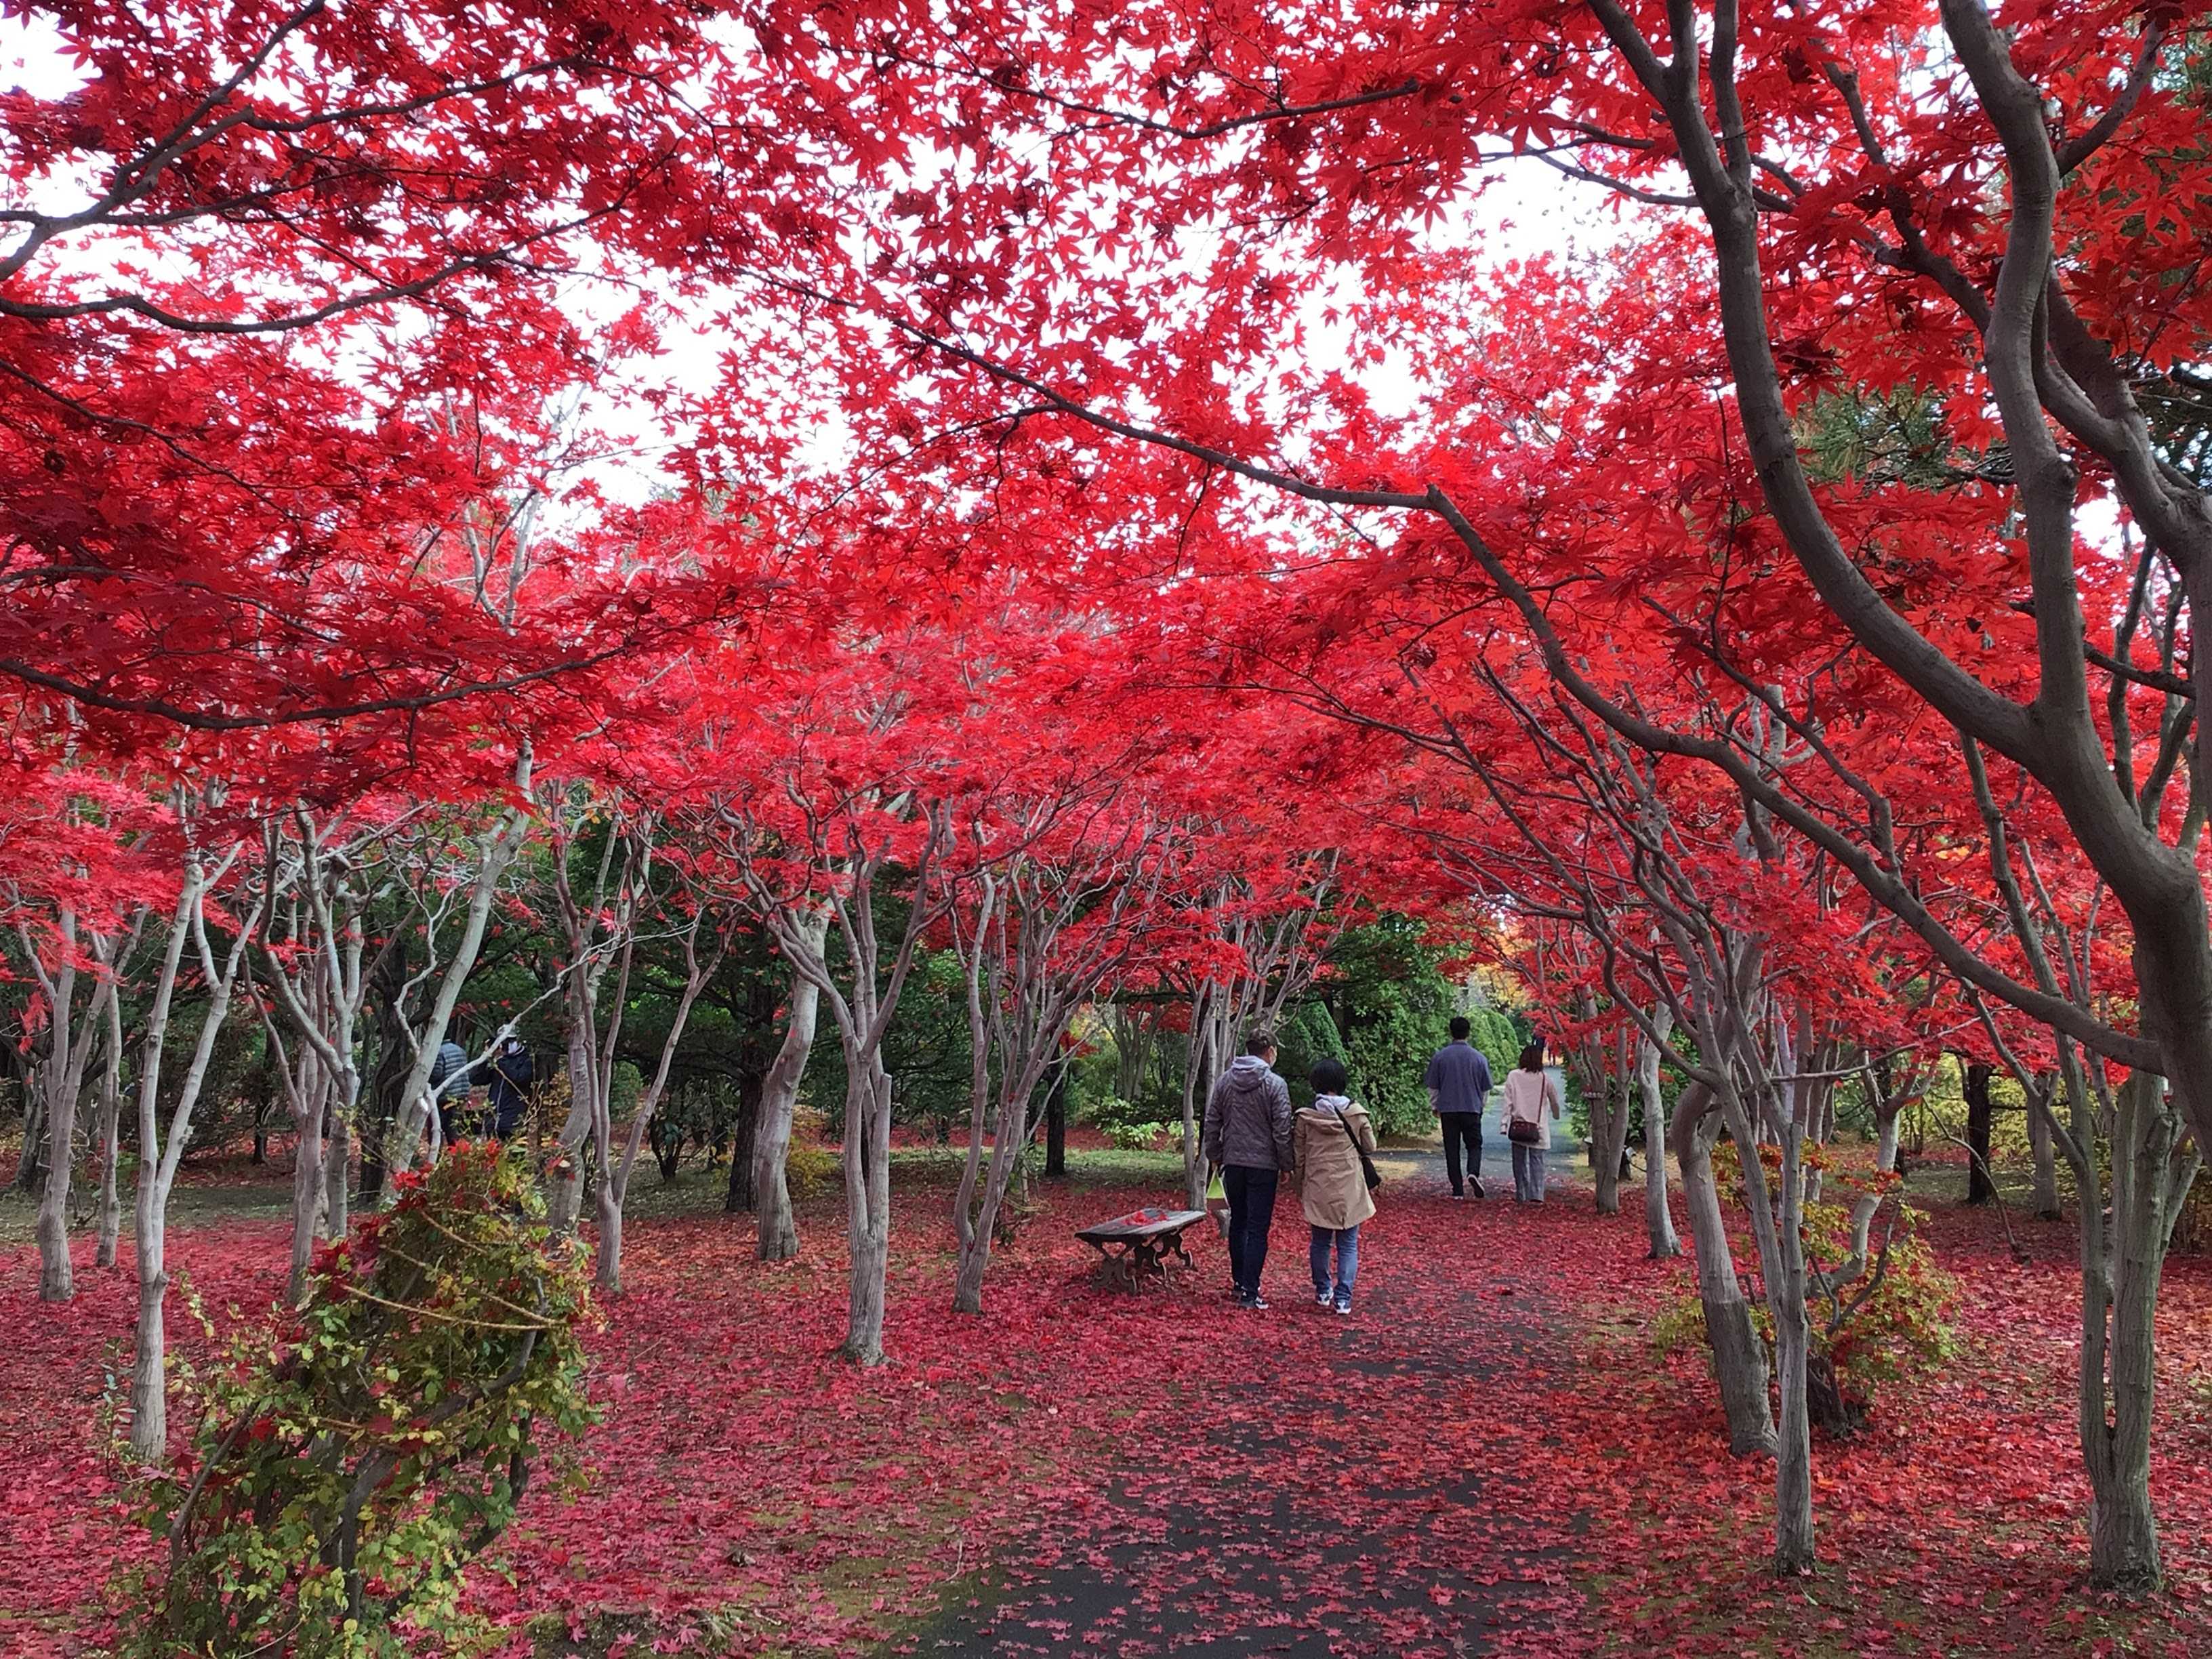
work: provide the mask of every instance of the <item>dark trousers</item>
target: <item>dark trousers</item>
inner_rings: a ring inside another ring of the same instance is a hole
[[[1262,1267],[1266,1257],[1279,1181],[1278,1170],[1229,1164],[1223,1171],[1224,1189],[1229,1206],[1228,1244],[1235,1289],[1239,1297],[1249,1299],[1258,1296]]]
[[[1473,1178],[1479,1186],[1482,1156],[1482,1118],[1478,1113],[1443,1113],[1437,1115],[1443,1129],[1443,1139],[1447,1176],[1454,1194],[1463,1192],[1465,1178]],[[1461,1152],[1462,1141],[1466,1150],[1465,1175],[1463,1178]]]

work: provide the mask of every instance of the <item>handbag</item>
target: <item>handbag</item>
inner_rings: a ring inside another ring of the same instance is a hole
[[[1367,1188],[1371,1192],[1382,1184],[1382,1178],[1369,1154],[1360,1145],[1357,1135],[1344,1115],[1343,1108],[1333,1109],[1340,1126],[1344,1129],[1358,1159]]]
[[[1541,1114],[1552,1098],[1548,1079],[1544,1095],[1538,1100],[1538,1115],[1528,1120],[1520,1120],[1517,1115],[1507,1119],[1506,1128],[1508,1139],[1512,1144],[1526,1146],[1539,1146],[1542,1145]]]

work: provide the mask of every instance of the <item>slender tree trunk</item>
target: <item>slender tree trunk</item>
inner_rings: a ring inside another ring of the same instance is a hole
[[[322,1175],[324,1191],[324,1237],[334,1240],[344,1238],[349,1225],[349,1182],[352,1114],[334,1099],[326,1109],[324,1125],[324,1161]]]
[[[757,1143],[765,1081],[765,1073],[750,1066],[738,1074],[738,1108],[731,1138],[731,1155],[723,1208],[726,1213],[748,1213],[755,1211],[757,1201],[757,1175],[752,1152]]]
[[[99,1131],[101,1167],[97,1226],[96,1264],[102,1268],[112,1268],[118,1262],[121,1207],[118,1188],[119,1129],[121,1103],[121,1058],[124,1043],[119,999],[111,998],[107,1006],[107,1044],[102,1074]]]
[[[1808,1139],[1815,1146],[1826,1146],[1832,1138],[1834,1088],[1832,1082],[1824,1079],[1811,1085],[1814,1093],[1812,1107],[1808,1115]],[[1824,1169],[1815,1166],[1803,1171],[1804,1202],[1808,1205],[1820,1203],[1824,1189]],[[1821,1062],[1825,1066],[1829,1062],[1824,1058]]]
[[[1606,1103],[1601,1133],[1598,1121],[1593,1120],[1594,1176],[1596,1212],[1602,1215],[1618,1215],[1620,1211],[1620,1190],[1629,1127],[1629,1113],[1625,1079],[1608,1074],[1602,1091]]]
[[[1677,1103],[1672,1139],[1680,1170],[1708,1339],[1712,1350],[1717,1383],[1729,1427],[1731,1454],[1739,1456],[1776,1451],[1777,1443],[1766,1358],[1734,1263],[1711,1159],[1714,1138],[1710,1091],[1693,1082]]]
[[[329,1085],[311,1062],[303,1067],[292,1185],[292,1235],[286,1301],[296,1308],[305,1293],[314,1245],[325,1219],[325,1185],[322,1139]]]
[[[164,1462],[167,1451],[165,1300],[167,1286],[164,1205],[157,1199],[155,1181],[142,1175],[137,1198],[134,1243],[138,1285],[138,1306],[131,1397],[131,1452],[138,1461],[153,1466]],[[142,1154],[142,1170],[151,1167]]]
[[[1781,1273],[1767,1274],[1769,1310],[1775,1325],[1780,1417],[1776,1471],[1777,1511],[1774,1571],[1781,1576],[1796,1576],[1810,1571],[1816,1560],[1808,1389],[1809,1347],[1806,1269],[1800,1224],[1802,1168],[1795,1126],[1784,1137],[1782,1213],[1775,1227]]]
[[[1977,1060],[1965,1066],[1963,1091],[1967,1109],[1966,1136],[1970,1155],[1966,1200],[1967,1205],[1986,1205],[1996,1196],[1990,1166],[1993,1109],[1990,1091],[1992,1066]]]
[[[192,1115],[229,1007],[232,990],[258,919],[258,911],[239,918],[240,934],[225,961],[220,964],[207,943],[202,907],[212,881],[197,852],[187,858],[185,880],[148,1021],[138,1082],[139,1168],[135,1240],[140,1304],[132,1381],[131,1452],[149,1465],[164,1462],[167,1455],[165,1297],[168,1279],[166,1269],[166,1209],[184,1149],[189,1142]],[[156,1106],[163,1047],[186,933],[193,940],[209,1000],[190,1063],[182,1077],[164,1143]]]
[[[401,1002],[409,975],[412,934],[405,934],[376,957],[372,971],[372,994],[377,1046],[377,1065],[368,1084],[367,1109],[362,1121],[360,1196],[365,1208],[374,1209],[381,1204],[387,1169],[387,1148],[395,1133],[400,1098],[413,1059]]]
[[[167,1195],[158,1121],[157,1095],[162,1054],[185,936],[201,896],[197,878],[190,872],[174,916],[144,1034],[138,1082],[138,1173],[134,1222],[134,1255],[139,1291],[131,1392],[131,1452],[139,1462],[156,1465],[165,1461],[167,1449],[165,1301],[167,1285],[164,1224]]]
[[[797,1256],[799,1247],[787,1170],[795,1105],[816,1033],[820,1002],[819,988],[805,975],[793,971],[785,1035],[763,1085],[757,1133],[750,1150],[757,1218],[757,1260],[776,1262]],[[827,937],[828,915],[818,913],[800,921],[805,947],[818,955]]]
[[[594,1287],[604,1298],[613,1299],[622,1294],[621,1268],[623,1238],[623,1193],[611,1170],[604,1166],[596,1191],[596,1216],[599,1232],[594,1255]]]
[[[2056,1139],[2052,1133],[2047,1107],[2031,1098],[2027,1112],[2029,1136],[2033,1162],[2033,1207],[2039,1220],[2063,1219],[2057,1185]],[[2045,1090],[2044,1099],[2048,1100],[2048,1079],[2039,1079],[2038,1085]]]
[[[557,1235],[573,1232],[581,1212],[585,1162],[584,1148],[598,1114],[599,1070],[596,1023],[587,1003],[570,996],[566,1047],[571,1095],[568,1113],[558,1135],[548,1210],[550,1224]]]
[[[96,1000],[81,1031],[76,1006],[77,927],[75,913],[64,907],[59,916],[60,952],[50,977],[35,958],[30,966],[44,982],[48,994],[47,1055],[38,1072],[39,1093],[43,1099],[47,1154],[33,1231],[41,1261],[40,1298],[50,1302],[68,1301],[73,1295],[73,1275],[68,1235],[68,1199],[73,1170],[76,1116],[91,1024],[99,1018],[99,1003]],[[27,1167],[35,1142],[27,1130],[23,1160]]]
[[[1046,1152],[1043,1173],[1047,1178],[1065,1178],[1066,1175],[1066,1066],[1057,1067],[1045,1103]]]
[[[501,878],[525,841],[533,815],[528,808],[518,805],[507,810],[478,844],[470,902],[454,951],[441,976],[421,1039],[398,1097],[397,1117],[392,1133],[392,1165],[404,1169],[412,1164],[427,1117],[435,1115],[428,1089],[428,1076],[468,978],[474,968]],[[526,741],[515,766],[514,799],[529,800],[533,758]]]
[[[891,1086],[878,1050],[872,1048],[864,1054],[848,1052],[848,1079],[844,1146],[850,1256],[848,1329],[840,1352],[854,1363],[871,1366],[882,1363],[890,1227],[889,1139]]]
[[[2132,1595],[2154,1591],[2163,1580],[2160,1544],[2150,1492],[2149,1455],[2154,1401],[2155,1306],[2174,1206],[2195,1173],[2197,1158],[2191,1153],[2177,1180],[2175,1152],[2179,1124],[2164,1098],[2163,1079],[2139,1071],[2118,1091],[2112,1152],[2112,1188],[2106,1236],[2090,1244],[2100,1222],[2085,1188],[2081,1215],[2084,1237],[2084,1335],[2080,1408],[2086,1465],[2090,1479],[2091,1576],[2097,1586]]]
[[[1669,1259],[1680,1255],[1680,1247],[1671,1217],[1668,1197],[1667,1123],[1661,1085],[1660,1052],[1647,1036],[1638,1043],[1637,1074],[1644,1115],[1646,1170],[1644,1200],[1649,1256],[1653,1259]],[[1672,1012],[1662,1006],[1656,1011],[1655,1021],[1662,1033],[1671,1026]]]
[[[1894,1171],[1898,1169],[1900,1109],[1893,1106],[1881,1110],[1878,1126],[1879,1135],[1876,1160],[1876,1170],[1886,1173]]]
[[[1209,1182],[1200,1142],[1202,1103],[1211,1083],[1206,1063],[1211,1053],[1210,1036],[1211,1024],[1206,1007],[1211,988],[1202,986],[1194,997],[1181,1103],[1182,1150],[1183,1158],[1186,1209],[1204,1210]]]
[[[1006,1191],[1012,1164],[1020,1158],[1019,1147],[1009,1145],[1003,1111],[999,1120],[1000,1133],[990,1151],[988,1168],[981,1173],[981,1202],[977,1204],[977,1181],[964,1172],[959,1189],[953,1310],[963,1314],[979,1314],[982,1311],[981,1292],[990,1258],[996,1214]]]
[[[68,1202],[73,1161],[72,1148],[75,1129],[76,1090],[65,1087],[48,1114],[51,1147],[33,1230],[42,1264],[39,1293],[40,1301],[62,1302],[71,1299],[75,1289],[68,1232]]]

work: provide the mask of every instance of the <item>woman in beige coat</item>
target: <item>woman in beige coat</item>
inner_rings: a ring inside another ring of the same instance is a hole
[[[1357,1271],[1359,1226],[1376,1212],[1360,1154],[1374,1152],[1376,1144],[1366,1110],[1346,1097],[1346,1072],[1340,1061],[1325,1058],[1311,1067],[1310,1080],[1316,1095],[1313,1104],[1297,1112],[1293,1127],[1293,1176],[1311,1232],[1310,1262],[1317,1305],[1349,1316]],[[1330,1260],[1332,1245],[1336,1255],[1333,1276]]]

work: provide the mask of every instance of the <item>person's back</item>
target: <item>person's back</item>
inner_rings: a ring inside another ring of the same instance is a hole
[[[1303,1212],[1310,1229],[1310,1263],[1316,1304],[1348,1316],[1357,1276],[1359,1230],[1376,1210],[1366,1177],[1367,1160],[1377,1144],[1366,1111],[1347,1097],[1346,1069],[1340,1061],[1326,1058],[1314,1065],[1310,1077],[1316,1094],[1313,1104],[1296,1115],[1293,1143],[1295,1174]],[[1336,1254],[1334,1271],[1329,1264],[1332,1248]]]
[[[1431,1057],[1424,1081],[1443,1132],[1447,1174],[1455,1198],[1465,1197],[1465,1182],[1471,1181],[1475,1198],[1485,1196],[1480,1176],[1482,1155],[1481,1117],[1493,1085],[1487,1058],[1468,1041],[1471,1025],[1464,1017],[1455,1017],[1450,1023],[1451,1041]],[[1462,1148],[1467,1157],[1463,1179],[1462,1163]]]
[[[493,1118],[493,1133],[503,1139],[512,1135],[523,1121],[528,1108],[527,1092],[534,1081],[534,1063],[526,1046],[519,1038],[509,1037],[490,1064],[489,1091]]]
[[[1516,1202],[1543,1202],[1547,1181],[1547,1154],[1551,1143],[1549,1122],[1561,1119],[1563,1104],[1559,1086],[1543,1066],[1544,1054],[1541,1043],[1533,1043],[1524,1048],[1516,1069],[1508,1074],[1504,1085],[1503,1121],[1510,1144]]]
[[[442,1042],[434,1059],[429,1075],[429,1083],[434,1097],[441,1100],[465,1087],[468,1063],[466,1052],[458,1042],[449,1038]]]
[[[1247,1041],[1246,1048],[1209,1091],[1204,1115],[1202,1138],[1204,1157],[1220,1170],[1230,1208],[1229,1245],[1235,1297],[1243,1306],[1266,1307],[1259,1286],[1279,1173],[1291,1164],[1292,1115],[1287,1085],[1272,1069],[1276,1044],[1271,1034],[1255,1030]]]

